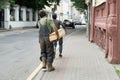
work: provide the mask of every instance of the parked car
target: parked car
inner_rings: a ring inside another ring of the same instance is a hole
[[[75,26],[73,21],[71,20],[73,19],[66,19],[63,21],[63,25],[66,27],[73,27],[71,28],[75,29]]]
[[[75,23],[73,24],[77,25],[81,25],[82,24],[81,21],[77,20],[73,22]]]

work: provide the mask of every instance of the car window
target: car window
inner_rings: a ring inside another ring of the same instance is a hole
[[[72,19],[68,19],[68,20],[72,22]]]
[[[67,21],[72,22],[74,20],[70,19],[66,19],[63,21]]]

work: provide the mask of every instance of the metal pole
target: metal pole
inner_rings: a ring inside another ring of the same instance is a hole
[[[88,8],[87,12],[88,16],[88,20],[87,31],[88,40],[90,40],[90,3],[88,3]]]

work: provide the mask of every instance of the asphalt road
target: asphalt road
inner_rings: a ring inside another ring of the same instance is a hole
[[[38,40],[38,29],[30,29],[26,30],[20,30],[16,31],[4,32],[0,33],[0,71],[1,69],[0,74],[0,80],[26,80],[26,79],[34,70],[40,63],[39,58],[40,54],[40,50]],[[69,34],[75,31],[78,27],[75,29],[67,28],[67,32],[68,32],[66,36],[64,37],[69,36]]]

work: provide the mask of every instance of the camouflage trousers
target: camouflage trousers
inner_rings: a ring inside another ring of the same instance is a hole
[[[55,57],[54,46],[53,48],[53,43],[50,42],[48,37],[39,37],[39,40],[41,52],[40,61],[42,57],[45,57],[47,61],[47,62],[52,63]]]

